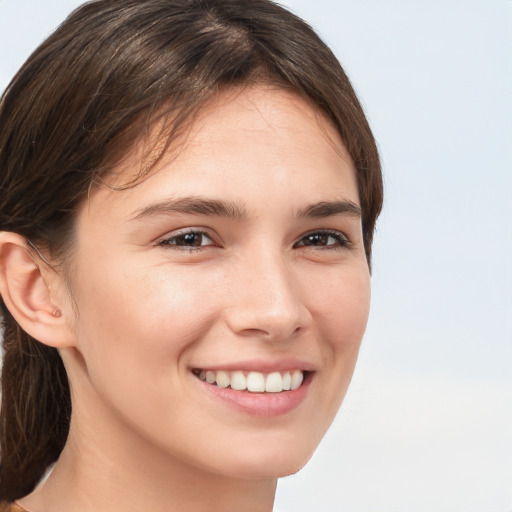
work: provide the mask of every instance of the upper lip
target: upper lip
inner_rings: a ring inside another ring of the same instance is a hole
[[[192,369],[199,369],[207,371],[235,371],[239,370],[244,371],[254,371],[263,373],[282,372],[293,370],[299,370],[312,372],[316,370],[316,366],[312,363],[294,358],[283,358],[276,360],[263,360],[259,359],[251,360],[245,360],[234,362],[193,366]]]

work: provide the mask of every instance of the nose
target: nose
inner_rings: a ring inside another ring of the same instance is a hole
[[[303,300],[299,282],[294,271],[281,255],[271,255],[267,253],[245,261],[235,270],[231,274],[229,290],[231,295],[230,304],[225,313],[226,322],[231,330],[238,335],[249,337],[257,337],[270,341],[285,341],[307,328],[310,318],[310,314]]]

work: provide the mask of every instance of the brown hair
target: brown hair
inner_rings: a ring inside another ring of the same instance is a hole
[[[30,57],[7,88],[0,105],[0,230],[15,232],[27,238],[54,261],[62,261],[73,242],[74,215],[91,186],[116,165],[141,136],[157,125],[162,127],[167,146],[205,103],[223,88],[267,81],[295,91],[319,108],[333,122],[356,166],[366,255],[370,263],[373,230],[382,204],[382,182],[377,146],[349,80],[334,55],[307,24],[283,8],[267,0],[95,0],[77,9]],[[4,362],[2,374],[0,500],[8,502],[31,492],[49,464],[57,459],[67,438],[72,405],[66,373],[57,351],[34,340],[19,327],[2,301]]]

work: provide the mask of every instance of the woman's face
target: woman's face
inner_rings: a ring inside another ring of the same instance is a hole
[[[175,462],[219,474],[255,478],[280,476],[297,471],[310,457],[337,412],[351,378],[367,319],[369,304],[369,274],[363,243],[355,169],[334,128],[302,99],[292,93],[258,86],[237,94],[223,94],[205,109],[181,149],[170,153],[148,179],[128,190],[116,191],[104,186],[93,191],[77,217],[77,241],[71,284],[79,314],[73,333],[74,354],[80,365],[68,364],[76,414],[91,427],[107,423],[112,439],[154,447]],[[120,170],[120,178],[129,180],[141,165],[134,156]],[[88,414],[80,414],[81,403],[87,403]]]

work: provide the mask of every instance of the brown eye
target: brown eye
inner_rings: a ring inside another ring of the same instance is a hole
[[[160,242],[159,245],[168,246],[173,246],[189,248],[194,248],[207,246],[214,245],[210,237],[206,233],[198,231],[190,231],[188,232],[182,233],[165,239]]]
[[[340,232],[336,231],[330,232],[320,231],[318,232],[308,233],[299,240],[295,245],[295,247],[316,247],[327,248],[331,247],[334,248],[345,247],[349,242],[347,237]]]

